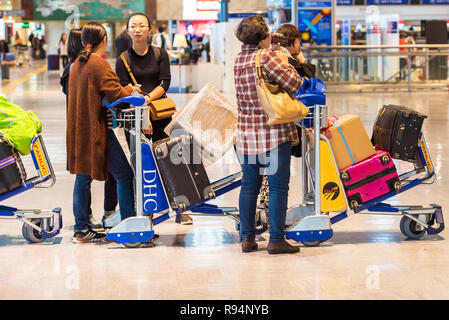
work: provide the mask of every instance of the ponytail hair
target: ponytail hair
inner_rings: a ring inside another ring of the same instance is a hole
[[[79,54],[79,58],[80,62],[87,62],[89,59],[91,54],[107,35],[106,29],[100,24],[96,22],[90,22],[82,28],[81,40],[84,47]]]

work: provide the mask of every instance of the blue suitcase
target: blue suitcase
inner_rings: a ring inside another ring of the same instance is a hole
[[[14,53],[6,53],[5,58],[4,60],[7,61],[13,61],[15,60],[15,56]]]

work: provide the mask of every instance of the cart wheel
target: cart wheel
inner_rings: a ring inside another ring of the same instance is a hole
[[[144,243],[140,242],[137,242],[133,243],[123,243],[124,246],[128,248],[137,248],[139,247]]]
[[[22,230],[22,234],[25,239],[31,243],[39,243],[43,241],[42,234],[41,236],[40,232],[29,225],[25,223],[23,223]],[[36,224],[36,225],[40,227],[41,223],[41,219],[34,219],[30,221]]]
[[[316,240],[318,241],[302,241],[303,244],[307,247],[314,247],[319,246],[319,244],[323,241]]]
[[[402,234],[411,239],[415,239],[416,240],[420,238],[426,233],[426,229],[422,230],[419,230],[419,226],[415,221],[411,219],[406,216],[403,216],[400,222],[400,230]],[[413,217],[418,218],[418,215],[413,215]]]

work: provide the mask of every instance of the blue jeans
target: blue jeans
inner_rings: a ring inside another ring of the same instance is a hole
[[[264,170],[265,168],[268,179],[269,189],[269,208],[270,242],[279,242],[284,240],[285,232],[285,225],[290,175],[291,151],[291,142],[287,142],[282,144],[266,153],[257,155],[239,155],[243,174],[239,200],[240,216],[240,225],[242,232],[242,238],[248,240],[255,240],[255,219],[258,195],[261,187]]]
[[[134,206],[134,191],[133,180],[134,174],[121,146],[112,130],[108,130],[108,167],[110,175],[117,181],[117,196],[122,220],[135,215]],[[91,185],[92,179],[89,175],[81,174],[76,174],[73,196],[73,208],[75,219],[75,224],[74,228],[75,232],[87,229],[89,220],[91,196]],[[111,187],[111,183],[105,186],[105,192]],[[105,198],[105,210],[107,204]],[[109,199],[113,202],[113,198]]]
[[[108,179],[104,184],[104,210],[105,212],[110,211],[115,211],[116,207],[118,203],[117,196],[117,185],[115,180],[111,174],[109,173]],[[90,189],[89,187],[88,202],[88,207],[87,212],[88,210],[89,215],[92,215],[91,202],[91,194]]]

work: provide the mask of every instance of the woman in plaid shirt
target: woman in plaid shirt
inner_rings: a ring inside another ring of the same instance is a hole
[[[267,125],[267,118],[260,104],[256,89],[256,80],[257,76],[255,64],[256,53],[262,48],[261,61],[263,74],[265,81],[278,84],[285,90],[293,93],[300,89],[302,82],[301,78],[293,66],[289,64],[287,58],[278,56],[275,51],[270,50],[271,38],[267,24],[261,16],[253,16],[242,20],[238,27],[236,34],[237,38],[243,42],[242,49],[235,61],[234,72],[238,110],[238,123],[237,146],[243,173],[239,202],[242,233],[242,252],[249,252],[257,250],[257,244],[255,240],[255,219],[257,200],[262,181],[264,168],[268,177],[270,195],[269,206],[270,237],[268,248],[269,254],[298,252],[299,248],[291,245],[285,241],[285,224],[290,176],[291,147],[298,144],[298,135],[294,123],[280,124],[271,126]]]

